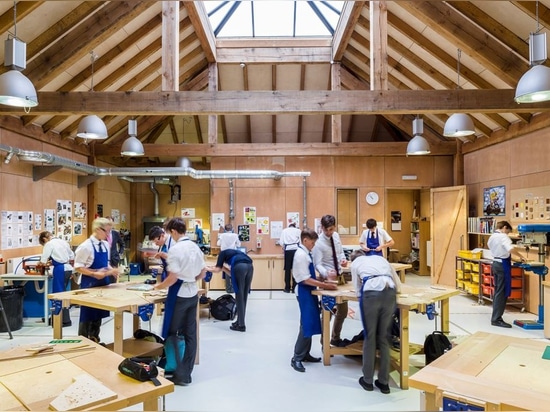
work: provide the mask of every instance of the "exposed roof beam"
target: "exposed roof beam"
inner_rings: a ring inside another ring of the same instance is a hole
[[[207,13],[203,3],[198,1],[187,1],[182,2],[187,10],[187,13],[190,19],[205,55],[206,59],[209,63],[214,63],[217,59],[216,54],[215,37],[211,27]]]
[[[259,114],[387,114],[407,113],[412,114],[459,112],[472,113],[538,112],[550,110],[550,102],[543,102],[520,105],[514,102],[515,91],[511,89],[499,89],[495,90],[415,90],[357,91],[353,90],[327,91],[306,90],[302,91],[223,91],[139,92],[104,92],[100,93],[78,92],[38,92],[40,104],[32,110],[34,114],[64,114],[131,115],[232,114],[236,115]],[[1,107],[0,114],[24,114],[23,108]]]
[[[339,21],[333,36],[332,49],[332,61],[341,61],[350,38],[364,5],[365,1],[346,1],[343,7]]]
[[[256,47],[234,48],[217,48],[217,63],[231,63],[238,64],[242,62],[249,64],[254,63],[268,64],[271,63],[276,64],[289,63],[293,64],[300,63],[330,63],[331,59],[331,50],[330,46],[318,47]]]

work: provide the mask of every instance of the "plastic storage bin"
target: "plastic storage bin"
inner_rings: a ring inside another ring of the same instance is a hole
[[[0,313],[0,332],[8,332],[8,324],[11,331],[16,331],[22,328],[23,324],[23,310],[24,288],[21,286],[7,286],[0,289],[0,297],[8,323],[7,326],[4,320],[4,318]]]
[[[475,252],[468,250],[459,250],[458,252],[458,256],[465,259],[479,260],[482,256],[482,252]]]

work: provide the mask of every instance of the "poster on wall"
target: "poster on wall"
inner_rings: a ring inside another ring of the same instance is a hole
[[[195,208],[182,208],[181,211],[181,217],[184,218],[194,218],[195,216]]]
[[[74,223],[73,232],[75,236],[82,235],[83,231],[82,224],[82,222],[76,222]]]
[[[294,223],[296,226],[296,228],[300,228],[300,221],[299,223],[300,216],[299,212],[287,212],[287,217],[286,222],[287,228],[290,224]]]
[[[314,218],[314,225],[315,231],[319,234],[323,233],[322,232],[321,218]]]
[[[194,230],[197,228],[202,229],[203,224],[202,223],[202,219],[189,219],[188,222],[188,231],[190,230]]]
[[[501,185],[488,188],[484,188],[483,195],[483,210],[485,216],[504,216],[506,213],[505,209],[506,195],[505,186]]]
[[[214,213],[212,214],[211,223],[211,230],[214,231],[218,231],[221,226],[222,229],[225,225],[225,214],[223,213]]]
[[[267,235],[270,233],[269,228],[269,217],[258,217],[257,220],[257,234],[263,234]]]
[[[51,232],[51,233],[55,233],[55,210],[53,209],[44,209],[44,220],[45,230]]]
[[[256,224],[256,207],[244,207],[244,215],[243,219],[245,223],[250,224]]]
[[[56,233],[57,237],[65,240],[70,243],[72,238],[72,201],[68,200],[56,200],[57,207],[56,209],[57,213],[56,220],[57,228]]]
[[[86,203],[80,202],[74,202],[74,219],[77,220],[84,220],[86,217]]]
[[[119,225],[120,223],[120,210],[116,209],[113,209],[112,208],[110,217],[111,215],[112,220],[115,225]]]
[[[39,231],[42,230],[42,215],[40,214],[35,214],[34,219],[34,229],[35,231]]]
[[[271,224],[271,229],[270,238],[273,239],[280,239],[282,233],[283,227],[283,221],[272,221]]]
[[[391,227],[392,231],[401,231],[402,229],[402,219],[401,212],[399,211],[391,211]]]
[[[240,241],[243,242],[250,241],[250,226],[248,225],[238,225],[238,236]]]

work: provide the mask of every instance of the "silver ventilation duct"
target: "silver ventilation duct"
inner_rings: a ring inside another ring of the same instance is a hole
[[[195,179],[270,179],[279,180],[284,177],[307,177],[312,174],[309,172],[280,172],[272,170],[197,170],[190,167],[162,167],[142,168],[138,167],[134,168],[105,168],[93,166],[44,152],[23,150],[15,147],[0,144],[0,151],[4,151],[10,154],[15,154],[19,160],[33,163],[37,163],[43,166],[47,165],[61,167],[96,176],[117,176],[130,181],[127,177],[131,176],[154,177],[179,176],[188,176]]]

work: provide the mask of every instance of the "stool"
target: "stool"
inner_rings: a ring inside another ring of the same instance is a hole
[[[397,249],[389,249],[388,252],[388,261],[391,263],[396,263],[398,262],[399,250]]]

